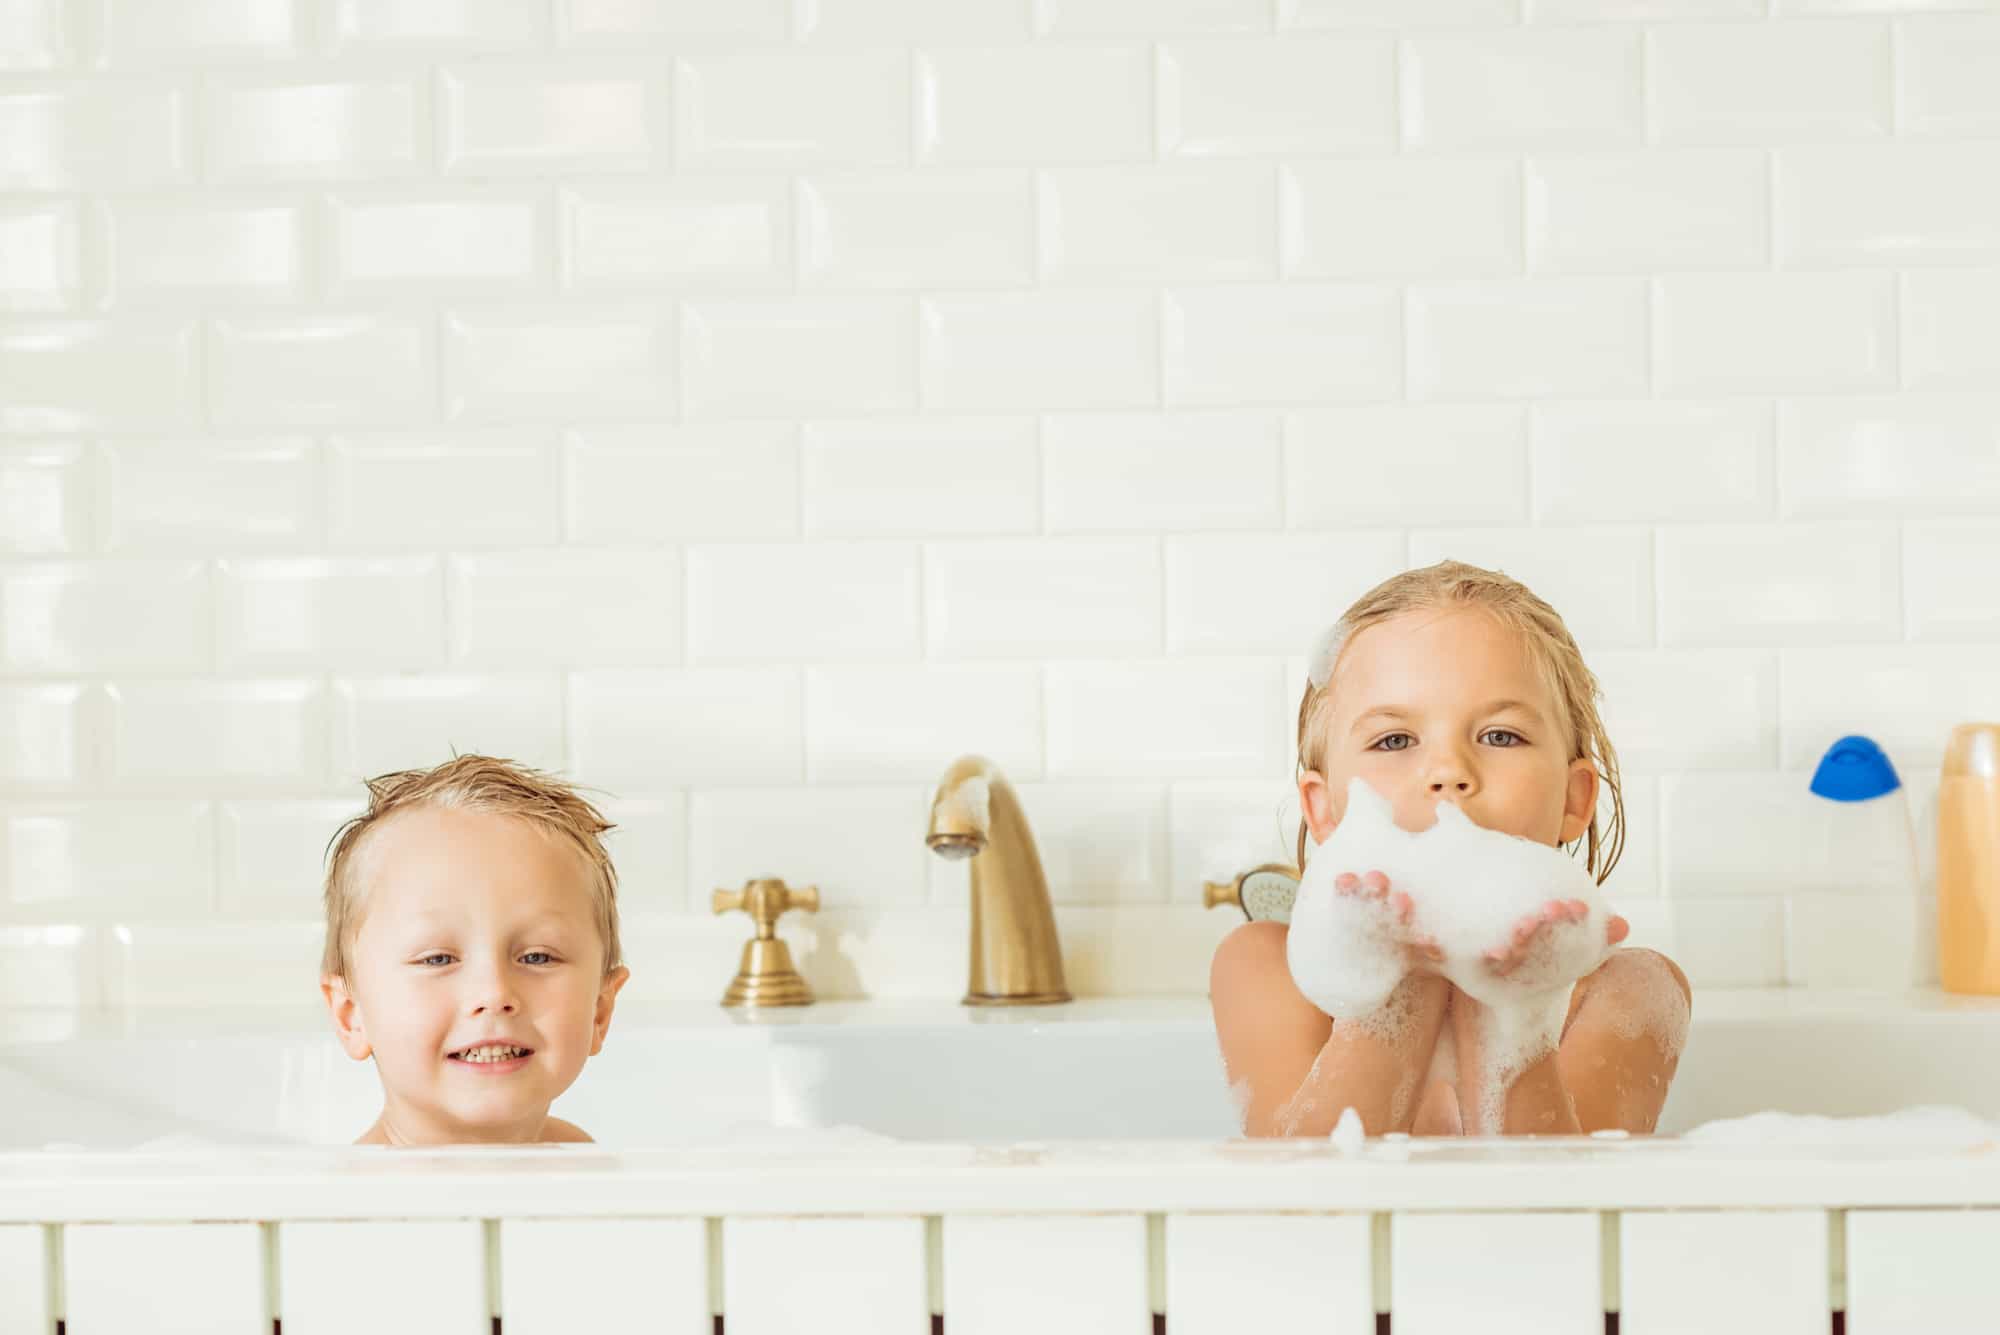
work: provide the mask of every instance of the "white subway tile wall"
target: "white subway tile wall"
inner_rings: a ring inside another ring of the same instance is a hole
[[[1879,936],[1880,900],[1826,894],[1806,872],[1809,770],[1844,732],[1880,739],[1906,777],[1926,877],[1936,765],[1951,724],[2000,716],[2000,18],[1993,0],[741,0],[326,0],[304,3],[0,2],[0,1005],[311,1000],[322,851],[372,775],[479,749],[565,772],[611,814],[637,997],[715,996],[748,924],[709,916],[709,891],[770,874],[821,886],[824,910],[783,925],[823,995],[954,996],[962,986],[966,870],[923,851],[928,785],[962,751],[989,753],[1022,785],[1080,992],[1197,992],[1228,915],[1199,909],[1202,882],[1294,854],[1296,698],[1311,637],[1382,577],[1448,556],[1502,567],[1562,610],[1601,681],[1630,835],[1607,892],[1700,985],[1850,986],[1925,948],[1923,913]]]

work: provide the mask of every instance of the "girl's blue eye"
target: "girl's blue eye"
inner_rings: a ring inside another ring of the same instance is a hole
[[[522,957],[522,962],[532,964],[539,964],[554,963],[554,957],[547,951],[532,951],[525,953]]]
[[[438,952],[424,957],[417,962],[426,966],[452,962],[453,957],[446,953]]]
[[[1377,740],[1370,748],[1393,752],[1407,751],[1414,742],[1409,734],[1401,732],[1387,735]],[[1519,734],[1507,729],[1489,729],[1481,737],[1505,736],[1513,740],[1503,745],[1502,750],[1518,744],[1525,744],[1525,740]],[[1409,745],[1391,746],[1385,744],[1400,739]]]

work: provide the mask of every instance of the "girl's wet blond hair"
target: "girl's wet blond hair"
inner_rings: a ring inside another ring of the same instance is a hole
[[[427,807],[478,811],[521,818],[576,849],[587,871],[597,929],[604,948],[603,974],[608,975],[622,963],[616,900],[617,874],[600,836],[614,828],[591,803],[557,777],[504,759],[468,753],[431,769],[389,773],[365,781],[370,800],[365,811],[345,822],[330,840],[324,891],[326,933],[322,961],[322,976],[346,978],[350,967],[349,948],[359,927],[364,903],[364,870],[360,855],[370,834],[398,813]]]
[[[1405,613],[1473,608],[1485,613],[1519,634],[1537,674],[1557,706],[1559,726],[1567,739],[1568,760],[1591,759],[1611,800],[1612,814],[1604,831],[1594,811],[1588,831],[1566,849],[1573,855],[1587,844],[1586,866],[1601,886],[1619,860],[1626,835],[1619,762],[1598,710],[1602,690],[1558,612],[1524,585],[1502,573],[1452,560],[1394,575],[1376,586],[1349,607],[1316,647],[1298,715],[1298,772],[1321,770],[1332,705],[1334,668],[1343,650],[1360,632]],[[1302,820],[1297,843],[1298,864],[1303,867],[1308,830]]]

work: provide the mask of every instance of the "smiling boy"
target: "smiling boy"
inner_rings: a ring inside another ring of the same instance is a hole
[[[592,805],[554,777],[487,756],[464,755],[433,769],[390,774],[368,781],[369,808],[343,826],[334,838],[325,884],[326,936],[320,984],[342,1048],[356,1061],[373,1057],[385,1092],[382,1113],[357,1144],[416,1145],[589,1141],[583,1130],[549,1115],[550,1106],[602,1047],[617,995],[629,975],[619,956],[615,870],[598,836],[612,827]]]

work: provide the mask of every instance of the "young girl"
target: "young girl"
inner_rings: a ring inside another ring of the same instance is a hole
[[[1393,576],[1362,597],[1336,623],[1310,674],[1298,719],[1299,862],[1304,863],[1306,835],[1322,843],[1342,819],[1350,778],[1360,776],[1389,802],[1401,829],[1429,829],[1439,800],[1454,800],[1476,824],[1554,846],[1587,847],[1587,867],[1601,886],[1624,843],[1616,756],[1597,713],[1597,684],[1558,613],[1524,586],[1498,573],[1453,561]],[[1335,890],[1379,900],[1405,954],[1407,972],[1390,1001],[1393,1024],[1336,1022],[1301,995],[1289,972],[1284,924],[1247,922],[1220,943],[1212,964],[1211,1002],[1228,1079],[1247,1099],[1244,1130],[1252,1136],[1327,1136],[1344,1109],[1354,1107],[1368,1133],[1462,1134],[1482,1105],[1481,1006],[1436,972],[1436,947],[1412,929],[1414,903],[1377,870],[1342,867]],[[1507,1134],[1572,1134],[1606,1129],[1650,1133],[1658,1119],[1685,1038],[1691,993],[1678,966],[1653,950],[1618,949],[1573,988],[1558,1047],[1503,1076],[1502,1129]],[[1570,920],[1572,908],[1554,900],[1487,953],[1490,968],[1504,974],[1537,946],[1537,936]],[[1610,789],[1613,814],[1603,834],[1596,819],[1600,785]],[[1433,1057],[1448,1031],[1452,1069],[1432,1075]],[[1606,933],[1614,947],[1630,930],[1614,915]]]

